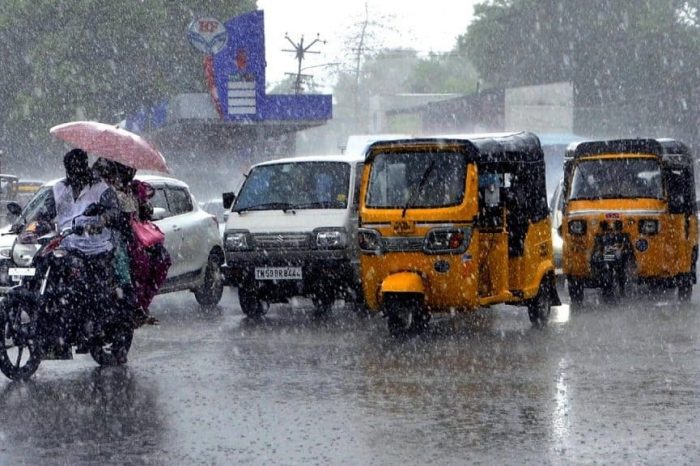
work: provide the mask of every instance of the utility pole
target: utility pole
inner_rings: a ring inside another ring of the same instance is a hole
[[[310,77],[310,75],[302,75],[302,63],[307,53],[319,54],[319,51],[311,51],[310,48],[319,42],[325,44],[327,41],[321,41],[319,33],[317,37],[306,46],[304,44],[304,37],[302,34],[300,41],[296,44],[285,32],[285,39],[291,43],[294,49],[281,49],[285,52],[293,52],[298,63],[298,69],[296,74],[295,87],[295,94],[301,94],[301,85],[302,77]]]

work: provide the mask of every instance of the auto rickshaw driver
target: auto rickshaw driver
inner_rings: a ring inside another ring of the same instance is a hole
[[[500,303],[527,306],[532,325],[541,326],[547,322],[551,306],[559,304],[555,285],[548,209],[546,195],[543,154],[537,137],[529,133],[512,134],[445,139],[429,138],[377,142],[368,148],[360,198],[360,227],[358,238],[361,251],[361,274],[366,302],[371,310],[382,311],[387,318],[390,332],[396,336],[417,333],[425,328],[431,314],[473,310],[479,307]]]

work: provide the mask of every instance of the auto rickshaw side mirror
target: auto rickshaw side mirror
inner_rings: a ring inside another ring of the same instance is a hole
[[[235,200],[236,195],[232,192],[227,192],[222,194],[223,205],[224,209],[229,210],[233,204]]]
[[[21,215],[22,209],[21,205],[15,202],[9,202],[7,205],[7,209],[10,214],[16,217],[18,217]]]

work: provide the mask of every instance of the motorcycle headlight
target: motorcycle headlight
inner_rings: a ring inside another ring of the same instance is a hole
[[[9,247],[4,247],[0,248],[0,260],[6,260],[11,259],[11,253],[12,249],[11,246]]]
[[[586,233],[586,220],[572,220],[568,222],[568,230],[570,234],[575,235],[582,235]]]
[[[347,232],[343,229],[333,229],[331,230],[320,230],[316,231],[316,247],[320,249],[344,249],[347,245]]]
[[[358,244],[361,251],[367,253],[381,254],[381,235],[377,230],[371,229],[362,228],[358,230]]]
[[[224,238],[224,246],[226,250],[231,251],[244,251],[252,249],[252,244],[249,232],[244,230],[238,231],[225,231]]]
[[[639,221],[639,233],[646,235],[656,235],[659,231],[659,225],[658,220],[652,219],[643,219]]]
[[[460,253],[465,251],[469,246],[471,240],[472,232],[472,228],[438,228],[429,231],[425,239],[424,248],[427,253]]]

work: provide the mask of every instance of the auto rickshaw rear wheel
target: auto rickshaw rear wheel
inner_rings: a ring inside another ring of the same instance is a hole
[[[391,335],[396,338],[402,338],[414,336],[421,333],[427,328],[430,316],[423,303],[423,295],[414,293],[395,293],[393,294],[388,294],[384,297],[383,304],[384,313],[387,318],[388,329]]]
[[[548,275],[542,278],[537,296],[528,303],[528,315],[532,325],[535,327],[540,328],[545,327],[548,323],[551,311],[552,299],[552,287],[555,287],[553,277]]]

